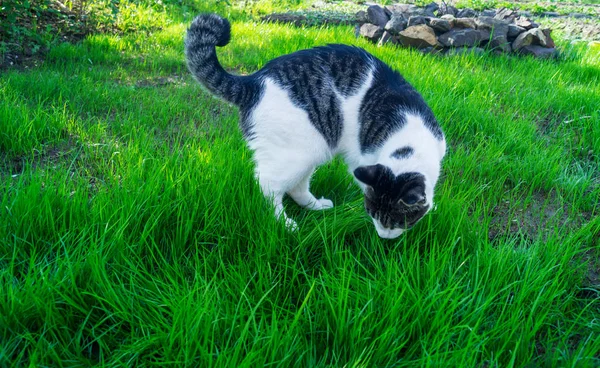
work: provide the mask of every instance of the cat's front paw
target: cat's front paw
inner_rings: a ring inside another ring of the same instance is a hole
[[[334,205],[332,201],[323,197],[319,199],[319,203],[321,204],[321,209],[330,209],[334,207]]]
[[[307,206],[308,209],[315,210],[323,210],[333,208],[334,206],[332,201],[328,199],[322,197],[322,198],[315,200],[317,201],[310,204],[312,205]]]
[[[285,220],[285,224],[288,231],[294,232],[298,230],[298,226],[296,222],[293,220],[289,218],[286,218]]]

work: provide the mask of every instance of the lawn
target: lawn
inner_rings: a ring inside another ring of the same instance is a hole
[[[437,209],[397,240],[379,239],[363,207],[362,196],[340,159],[320,168],[313,179],[313,193],[334,200],[334,210],[307,212],[286,199],[286,212],[299,223],[299,231],[291,234],[274,217],[254,180],[251,155],[237,126],[238,110],[204,91],[185,68],[182,37],[195,12],[166,12],[160,30],[140,30],[119,35],[88,35],[81,43],[53,46],[40,68],[2,70],[0,76],[0,366],[122,366],[259,367],[263,366],[400,367],[431,366],[499,367],[526,366],[599,367],[600,363],[600,51],[556,41],[564,55],[558,61],[490,55],[447,57],[425,55],[413,50],[375,46],[355,37],[352,25],[304,28],[256,22],[249,10],[235,11],[218,2],[214,9],[233,20],[232,43],[217,51],[222,64],[234,73],[252,73],[274,57],[301,49],[333,42],[360,45],[398,70],[424,95],[442,125],[449,145],[436,195]]]

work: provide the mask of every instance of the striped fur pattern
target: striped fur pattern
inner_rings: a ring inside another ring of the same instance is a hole
[[[315,169],[336,155],[342,155],[365,196],[365,206],[379,235],[384,238],[395,238],[422,218],[433,206],[433,190],[438,179],[446,147],[444,135],[431,110],[420,95],[401,75],[373,56],[360,48],[342,45],[331,45],[300,51],[274,59],[250,76],[237,76],[226,72],[219,63],[216,54],[215,46],[225,46],[230,40],[230,23],[216,14],[203,14],[194,19],[185,37],[185,50],[188,67],[197,80],[211,92],[240,108],[240,125],[254,157],[256,177],[265,196],[273,202],[276,216],[285,220],[290,229],[298,227],[284,212],[282,200],[286,194],[303,207],[314,210],[333,208],[333,202],[324,198],[317,199],[309,190],[310,179]]]
[[[247,122],[248,115],[260,98],[262,89],[259,81],[252,77],[238,76],[227,73],[222,67],[217,59],[215,46],[224,46],[228,44],[231,38],[230,31],[231,27],[229,21],[215,14],[207,14],[195,18],[185,38],[185,52],[188,67],[194,77],[214,94],[236,105],[240,106],[243,123]],[[242,124],[242,129],[246,135],[250,134],[249,128],[246,124]]]

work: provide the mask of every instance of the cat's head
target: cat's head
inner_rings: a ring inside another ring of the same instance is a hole
[[[398,237],[406,230],[413,226],[430,210],[432,203],[430,198],[426,198],[426,179],[423,174],[416,172],[409,172],[395,175],[389,167],[379,164],[368,166],[361,166],[354,170],[354,177],[367,186],[364,191],[366,211],[372,218],[377,231],[380,237],[392,239]]]

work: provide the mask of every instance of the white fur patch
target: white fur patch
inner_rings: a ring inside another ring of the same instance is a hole
[[[251,118],[253,137],[248,143],[250,149],[254,151],[254,159],[260,179],[269,183],[273,191],[287,191],[296,184],[297,176],[302,174],[331,159],[331,152],[324,138],[317,130],[310,121],[306,111],[294,105],[286,91],[272,80],[268,78],[264,80],[265,89],[263,97],[252,113]]]
[[[423,174],[426,178],[425,182],[426,186],[425,191],[427,202],[432,209],[434,205],[433,202],[434,188],[439,178],[441,167],[441,163],[446,151],[446,145],[445,140],[439,141],[425,125],[423,119],[418,115],[408,112],[404,112],[406,119],[406,123],[403,127],[389,138],[379,152],[379,158],[377,162],[390,167],[396,176],[403,173],[412,172],[417,172]],[[413,149],[413,153],[410,157],[402,159],[397,159],[392,157],[393,152],[400,147],[409,146]]]

